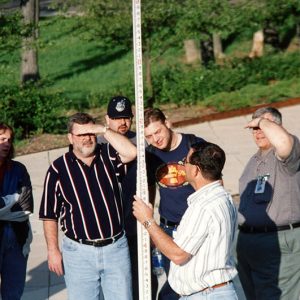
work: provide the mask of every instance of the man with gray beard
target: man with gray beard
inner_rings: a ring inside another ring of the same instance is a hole
[[[127,241],[124,231],[123,209],[120,185],[122,178],[123,164],[134,160],[136,156],[136,147],[124,136],[100,124],[95,124],[94,120],[90,115],[83,113],[78,113],[70,117],[68,127],[68,138],[70,142],[70,150],[52,163],[46,175],[42,200],[40,210],[40,218],[44,223],[44,230],[48,251],[48,261],[49,269],[59,275],[64,274],[68,293],[68,299],[95,300],[101,298],[101,290],[106,300],[132,300],[130,260]],[[58,244],[58,221],[64,234],[61,251]],[[102,134],[109,143],[98,145],[97,140],[97,134]],[[118,286],[113,285],[114,281]]]

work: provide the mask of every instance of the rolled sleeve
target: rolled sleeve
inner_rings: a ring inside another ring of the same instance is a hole
[[[292,175],[297,173],[298,171],[299,173],[300,165],[300,144],[299,139],[295,136],[293,136],[293,141],[294,139],[292,150],[288,158],[281,162],[287,169],[291,174]]]

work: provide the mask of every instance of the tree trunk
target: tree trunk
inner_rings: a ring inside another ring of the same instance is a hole
[[[291,52],[294,51],[299,51],[300,47],[300,25],[297,25],[296,28],[296,32],[294,38],[292,38],[287,48],[287,51]]]
[[[38,60],[38,54],[36,45],[36,41],[38,36],[38,30],[39,8],[39,0],[21,0],[21,5],[23,17],[24,26],[28,28],[27,35],[23,38],[22,45],[22,52],[21,56],[22,60],[21,67],[21,82],[24,83],[29,80],[37,81],[40,77],[39,73]]]
[[[184,43],[185,55],[186,59],[186,63],[191,64],[197,63],[201,63],[201,57],[199,48],[196,44],[196,41],[191,39],[189,40],[185,40]]]
[[[264,44],[264,35],[263,30],[258,30],[260,31],[255,32],[253,36],[253,40],[252,49],[249,55],[250,58],[260,57],[263,56]]]
[[[225,57],[225,54],[223,52],[222,41],[219,34],[215,33],[213,33],[213,49],[215,61],[218,62],[222,61]]]

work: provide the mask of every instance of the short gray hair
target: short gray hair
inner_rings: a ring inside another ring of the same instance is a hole
[[[276,108],[272,107],[262,107],[264,108],[260,108],[255,111],[252,116],[252,119],[258,118],[267,113],[270,113],[273,117],[274,122],[280,125],[282,124],[282,115]]]
[[[69,117],[67,128],[68,128],[68,133],[72,133],[73,127],[74,123],[82,125],[88,124],[90,123],[95,124],[95,121],[93,117],[86,113],[78,112]]]

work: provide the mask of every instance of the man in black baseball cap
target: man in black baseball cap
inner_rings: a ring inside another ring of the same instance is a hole
[[[137,170],[136,161],[134,161],[126,165],[125,171],[126,175],[122,182],[123,200],[123,205],[125,221],[125,229],[130,253],[132,273],[132,278],[133,300],[139,300],[138,281],[138,261],[137,238],[137,231],[136,220],[132,213],[132,206],[133,196],[136,192],[136,174]],[[107,114],[105,117],[107,126],[112,130],[126,136],[130,139],[132,143],[136,144],[136,133],[130,130],[133,116],[131,102],[126,96],[118,96],[112,97],[107,106]],[[152,299],[156,299],[156,296],[158,284],[156,276],[152,274]],[[98,143],[106,143],[105,140],[98,137]]]
[[[136,135],[132,133],[134,132],[130,132],[130,126],[131,128],[133,114],[132,111],[131,102],[127,97],[121,96],[116,96],[110,99],[107,109],[106,122],[109,128],[124,135],[124,133],[127,137],[131,138]]]
[[[106,126],[112,130],[126,136],[136,145],[136,133],[130,130],[132,123],[133,114],[132,111],[132,106],[131,102],[127,97],[123,96],[115,96],[110,99],[107,108],[107,113],[105,116]],[[107,141],[101,137],[98,139],[98,143],[106,143]]]
[[[114,96],[116,97],[112,97],[108,105],[107,110],[107,115],[111,118],[129,118],[133,117],[132,109],[131,106],[131,102],[127,97],[123,96]]]

